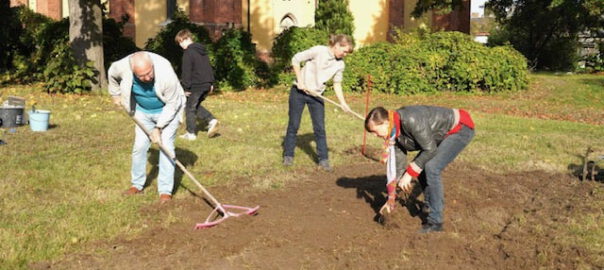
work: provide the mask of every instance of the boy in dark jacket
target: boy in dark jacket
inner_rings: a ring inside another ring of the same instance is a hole
[[[467,146],[474,136],[474,123],[468,112],[463,110],[431,106],[408,106],[395,110],[387,110],[382,107],[377,107],[371,110],[364,121],[366,130],[385,140],[384,161],[387,165],[387,183],[388,199],[385,205],[380,209],[380,214],[384,211],[390,212],[395,206],[396,192],[397,185],[406,192],[410,191],[412,178],[423,178],[425,203],[423,209],[427,216],[427,222],[422,225],[421,233],[427,233],[435,231],[442,231],[444,200],[444,192],[441,180],[441,171]],[[407,151],[419,151],[414,160],[405,168]]]
[[[205,108],[201,104],[205,99],[209,93],[213,91],[214,74],[206,51],[202,44],[193,42],[191,32],[187,29],[183,29],[177,33],[175,40],[183,49],[181,81],[184,90],[187,97],[186,108],[186,133],[179,137],[189,140],[195,140],[197,131],[196,118],[198,117],[208,123],[208,137],[212,137],[216,134],[219,121]]]

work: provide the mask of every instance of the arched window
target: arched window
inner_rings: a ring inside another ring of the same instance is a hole
[[[282,31],[287,29],[293,26],[297,26],[297,20],[296,20],[294,15],[290,13],[288,13],[281,19],[280,24],[279,24]]]

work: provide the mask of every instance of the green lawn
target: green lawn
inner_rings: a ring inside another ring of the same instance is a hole
[[[29,262],[52,259],[64,253],[77,250],[86,242],[122,235],[135,235],[147,227],[139,217],[141,207],[157,202],[155,179],[144,195],[131,200],[124,200],[121,194],[129,185],[130,154],[133,138],[133,122],[111,104],[109,96],[49,96],[41,93],[41,86],[29,85],[0,88],[0,98],[15,95],[26,97],[29,105],[35,102],[38,108],[52,110],[51,123],[55,126],[46,133],[34,133],[26,126],[18,128],[16,134],[1,130],[0,137],[9,144],[0,146],[0,249],[0,268],[26,267]],[[490,94],[466,94],[444,93],[431,95],[403,96],[373,95],[371,105],[392,108],[410,104],[432,104],[470,109],[477,125],[477,135],[472,143],[459,159],[496,173],[539,169],[549,171],[566,172],[569,167],[583,162],[580,157],[590,145],[604,155],[604,77],[592,75],[564,75],[539,74],[531,76],[531,88],[525,91]],[[222,122],[221,136],[214,139],[201,138],[193,142],[177,140],[177,156],[198,179],[208,186],[224,184],[230,181],[246,181],[258,189],[276,189],[296,179],[297,175],[315,171],[314,140],[308,113],[304,114],[298,138],[303,146],[296,150],[295,175],[281,166],[281,146],[287,122],[287,92],[281,89],[253,90],[240,93],[226,93],[210,97],[205,104]],[[363,135],[362,122],[327,104],[326,122],[331,163],[336,167],[349,163],[356,157],[347,153],[360,147]],[[364,94],[351,94],[346,97],[357,112],[364,113]],[[601,230],[594,233],[575,227],[578,237],[589,243],[603,234]],[[604,228],[604,221],[598,217],[590,219],[591,228]],[[381,141],[374,137],[369,137],[369,147],[381,148]],[[152,150],[151,163],[157,163],[157,150]],[[184,176],[182,185],[196,189]],[[174,195],[176,200],[187,196],[183,191]],[[149,165],[150,172],[156,176],[158,170]],[[177,222],[179,215],[175,215],[169,222]]]

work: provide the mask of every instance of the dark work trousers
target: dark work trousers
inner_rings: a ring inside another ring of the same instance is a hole
[[[308,105],[309,111],[311,116],[319,161],[328,160],[328,154],[324,120],[325,113],[323,100],[317,97],[310,96],[293,85],[290,92],[289,101],[289,118],[288,125],[284,142],[284,156],[293,157],[296,144],[296,140],[297,132],[299,128],[302,114],[304,110],[305,105]]]
[[[474,130],[464,125],[459,131],[446,137],[437,148],[437,152],[435,156],[426,163],[422,172],[419,177],[420,182],[424,188],[425,206],[429,211],[427,221],[433,224],[443,223],[444,197],[444,191],[443,184],[441,180],[441,173],[446,166],[455,159],[458,155],[470,142],[474,136]]]
[[[200,103],[205,100],[210,91],[212,83],[205,83],[199,86],[194,86],[190,89],[191,93],[187,98],[186,107],[186,129],[188,133],[196,134],[197,130],[197,126],[196,121],[197,117],[208,122],[215,117],[206,109]]]

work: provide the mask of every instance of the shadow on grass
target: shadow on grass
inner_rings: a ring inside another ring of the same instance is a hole
[[[604,170],[594,161],[589,161],[586,168],[585,179],[587,181],[597,181],[604,182]],[[584,168],[584,164],[569,164],[567,168],[570,174],[575,177],[582,182],[584,173],[583,172]]]
[[[154,148],[150,148],[148,162],[153,166],[151,170],[147,176],[147,180],[144,187],[146,188],[150,183],[153,179],[157,179],[159,170],[159,150]],[[175,151],[177,159],[186,167],[194,164],[198,158],[196,154],[188,150],[182,148],[176,147]],[[177,165],[175,169],[174,180],[174,187],[173,194],[177,193],[180,187],[182,187],[186,189],[192,193],[192,191],[181,185],[183,178],[184,173]]]
[[[315,146],[316,144],[314,133],[305,133],[307,134],[297,135],[296,140],[296,148],[300,148],[301,149],[316,162],[318,162],[318,155],[316,151],[315,150],[316,148],[311,145],[311,141],[315,141]],[[283,136],[282,139],[282,145],[284,149],[284,144],[285,136]]]
[[[585,78],[580,80],[581,83],[594,86],[604,87],[604,76],[595,76],[591,78]]]
[[[381,207],[387,202],[387,194],[385,183],[386,175],[373,175],[357,178],[349,178],[345,177],[339,178],[336,182],[337,185],[344,188],[356,188],[356,197],[360,199],[364,199],[374,211],[375,215],[373,220],[378,223],[382,223],[381,215],[379,212]],[[420,185],[415,185],[410,195],[407,195],[401,192],[398,197],[399,198],[398,203],[406,208],[410,216],[420,218],[424,223],[426,218],[422,211],[423,203],[416,198],[422,193],[422,189]]]

